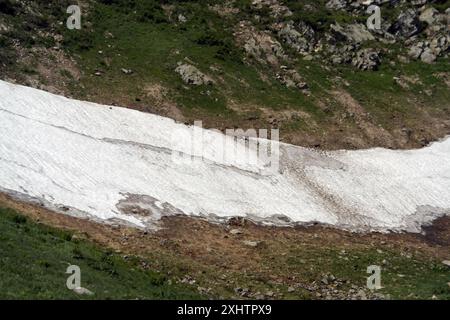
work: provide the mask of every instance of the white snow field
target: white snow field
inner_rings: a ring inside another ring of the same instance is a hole
[[[223,160],[216,154],[220,143],[231,138],[209,130],[199,129],[203,137],[206,160],[177,161],[172,152],[174,145],[182,145],[193,135],[194,129],[169,119],[128,109],[72,100],[35,89],[0,81],[0,190],[25,201],[33,201],[62,213],[85,217],[108,223],[123,223],[141,227],[156,227],[162,215],[184,214],[218,221],[235,216],[242,216],[265,224],[284,225],[321,223],[353,231],[398,231],[421,232],[421,226],[441,216],[450,214],[450,138],[419,150],[401,151],[378,149],[351,151],[322,152],[280,143],[280,173],[260,174],[266,163],[262,160],[250,165],[240,156],[231,160]],[[178,132],[181,143],[173,143],[174,132]],[[244,152],[244,144],[238,144],[238,152]]]

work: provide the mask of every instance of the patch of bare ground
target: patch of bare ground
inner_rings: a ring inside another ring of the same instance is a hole
[[[322,226],[296,227],[273,227],[257,225],[244,219],[233,218],[226,224],[213,224],[198,218],[183,216],[164,217],[161,224],[163,228],[156,232],[149,232],[128,227],[102,224],[53,212],[39,206],[19,202],[4,194],[0,194],[0,206],[12,208],[22,213],[37,222],[75,232],[78,238],[85,238],[124,254],[132,254],[148,259],[148,267],[178,278],[180,282],[186,282],[199,287],[199,291],[218,297],[239,298],[283,298],[287,296],[295,298],[356,298],[351,293],[355,286],[353,280],[346,280],[342,276],[330,284],[322,277],[332,277],[325,271],[335,263],[334,259],[354,259],[358,252],[392,252],[394,256],[412,256],[429,261],[440,261],[448,258],[450,253],[450,217],[438,219],[433,225],[425,228],[426,235],[400,233],[384,234],[378,233],[356,234]],[[365,270],[361,270],[362,279],[365,280]],[[349,287],[347,292],[338,286]],[[364,289],[364,284],[357,283],[359,287]],[[350,265],[355,265],[355,260],[350,260]]]

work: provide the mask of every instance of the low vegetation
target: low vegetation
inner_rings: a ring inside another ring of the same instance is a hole
[[[141,260],[136,257],[125,258],[114,252],[84,240],[76,239],[71,232],[56,229],[33,222],[11,209],[0,208],[0,299],[189,299],[200,298],[199,294],[193,289],[180,285],[171,284],[171,280],[165,276],[153,271],[144,269]],[[66,280],[71,275],[65,273],[69,265],[78,265],[81,270],[81,285],[94,293],[94,295],[79,295],[66,287]]]

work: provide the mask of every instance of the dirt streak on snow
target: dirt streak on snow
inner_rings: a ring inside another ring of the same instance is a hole
[[[266,163],[260,159],[251,165],[244,158],[245,145],[237,145],[238,157],[223,160],[217,151],[229,137],[219,133],[178,124],[170,119],[123,108],[105,106],[69,99],[42,91],[0,81],[0,189],[29,198],[40,199],[44,204],[56,207],[64,206],[68,212],[76,211],[103,221],[121,221],[140,227],[152,226],[163,214],[182,214],[205,217],[212,220],[220,220],[235,216],[244,216],[267,224],[306,223],[317,222],[357,231],[380,230],[405,230],[419,233],[421,225],[450,212],[450,138],[419,150],[399,151],[380,149],[352,151],[322,152],[280,143],[280,173],[265,175],[259,174]],[[198,160],[194,163],[173,161],[172,152],[174,145],[171,137],[175,131],[190,139],[196,130],[202,130],[206,160]],[[252,149],[251,156],[258,157]]]

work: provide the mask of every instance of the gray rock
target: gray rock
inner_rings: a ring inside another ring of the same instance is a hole
[[[431,25],[438,21],[439,17],[439,11],[432,7],[426,9],[420,14],[419,19],[420,21],[425,22],[429,25]]]
[[[255,241],[244,240],[243,243],[245,245],[251,247],[257,247],[260,243],[261,242]]]
[[[211,78],[204,74],[200,71],[194,66],[189,64],[179,64],[175,71],[176,72],[180,75],[182,79],[186,84],[195,85],[209,85],[213,84],[213,80]]]
[[[423,52],[420,57],[421,61],[425,62],[426,63],[430,64],[436,61],[437,57],[430,48],[426,48]]]
[[[330,26],[331,31],[334,35],[338,41],[343,40],[351,42],[361,43],[367,41],[376,39],[374,37],[363,24],[353,24],[342,26],[338,23]]]
[[[431,40],[430,44],[430,48],[433,52],[434,54],[438,56],[448,51],[449,49],[450,40],[450,36],[448,35],[439,35],[437,36]]]
[[[427,45],[425,42],[421,41],[411,47],[410,48],[408,54],[411,57],[415,59],[419,59],[422,54],[427,46]]]
[[[442,261],[443,264],[449,267],[450,267],[450,260],[446,260]]]
[[[278,37],[285,43],[289,46],[293,48],[298,52],[303,53],[310,51],[310,41],[305,38],[300,32],[296,30],[292,21],[284,25],[278,33]]]
[[[87,289],[82,287],[78,287],[78,288],[73,289],[74,292],[80,295],[86,295],[91,296],[95,294],[91,291]]]
[[[229,233],[235,235],[243,234],[241,233],[243,232],[239,229],[231,229]]]

